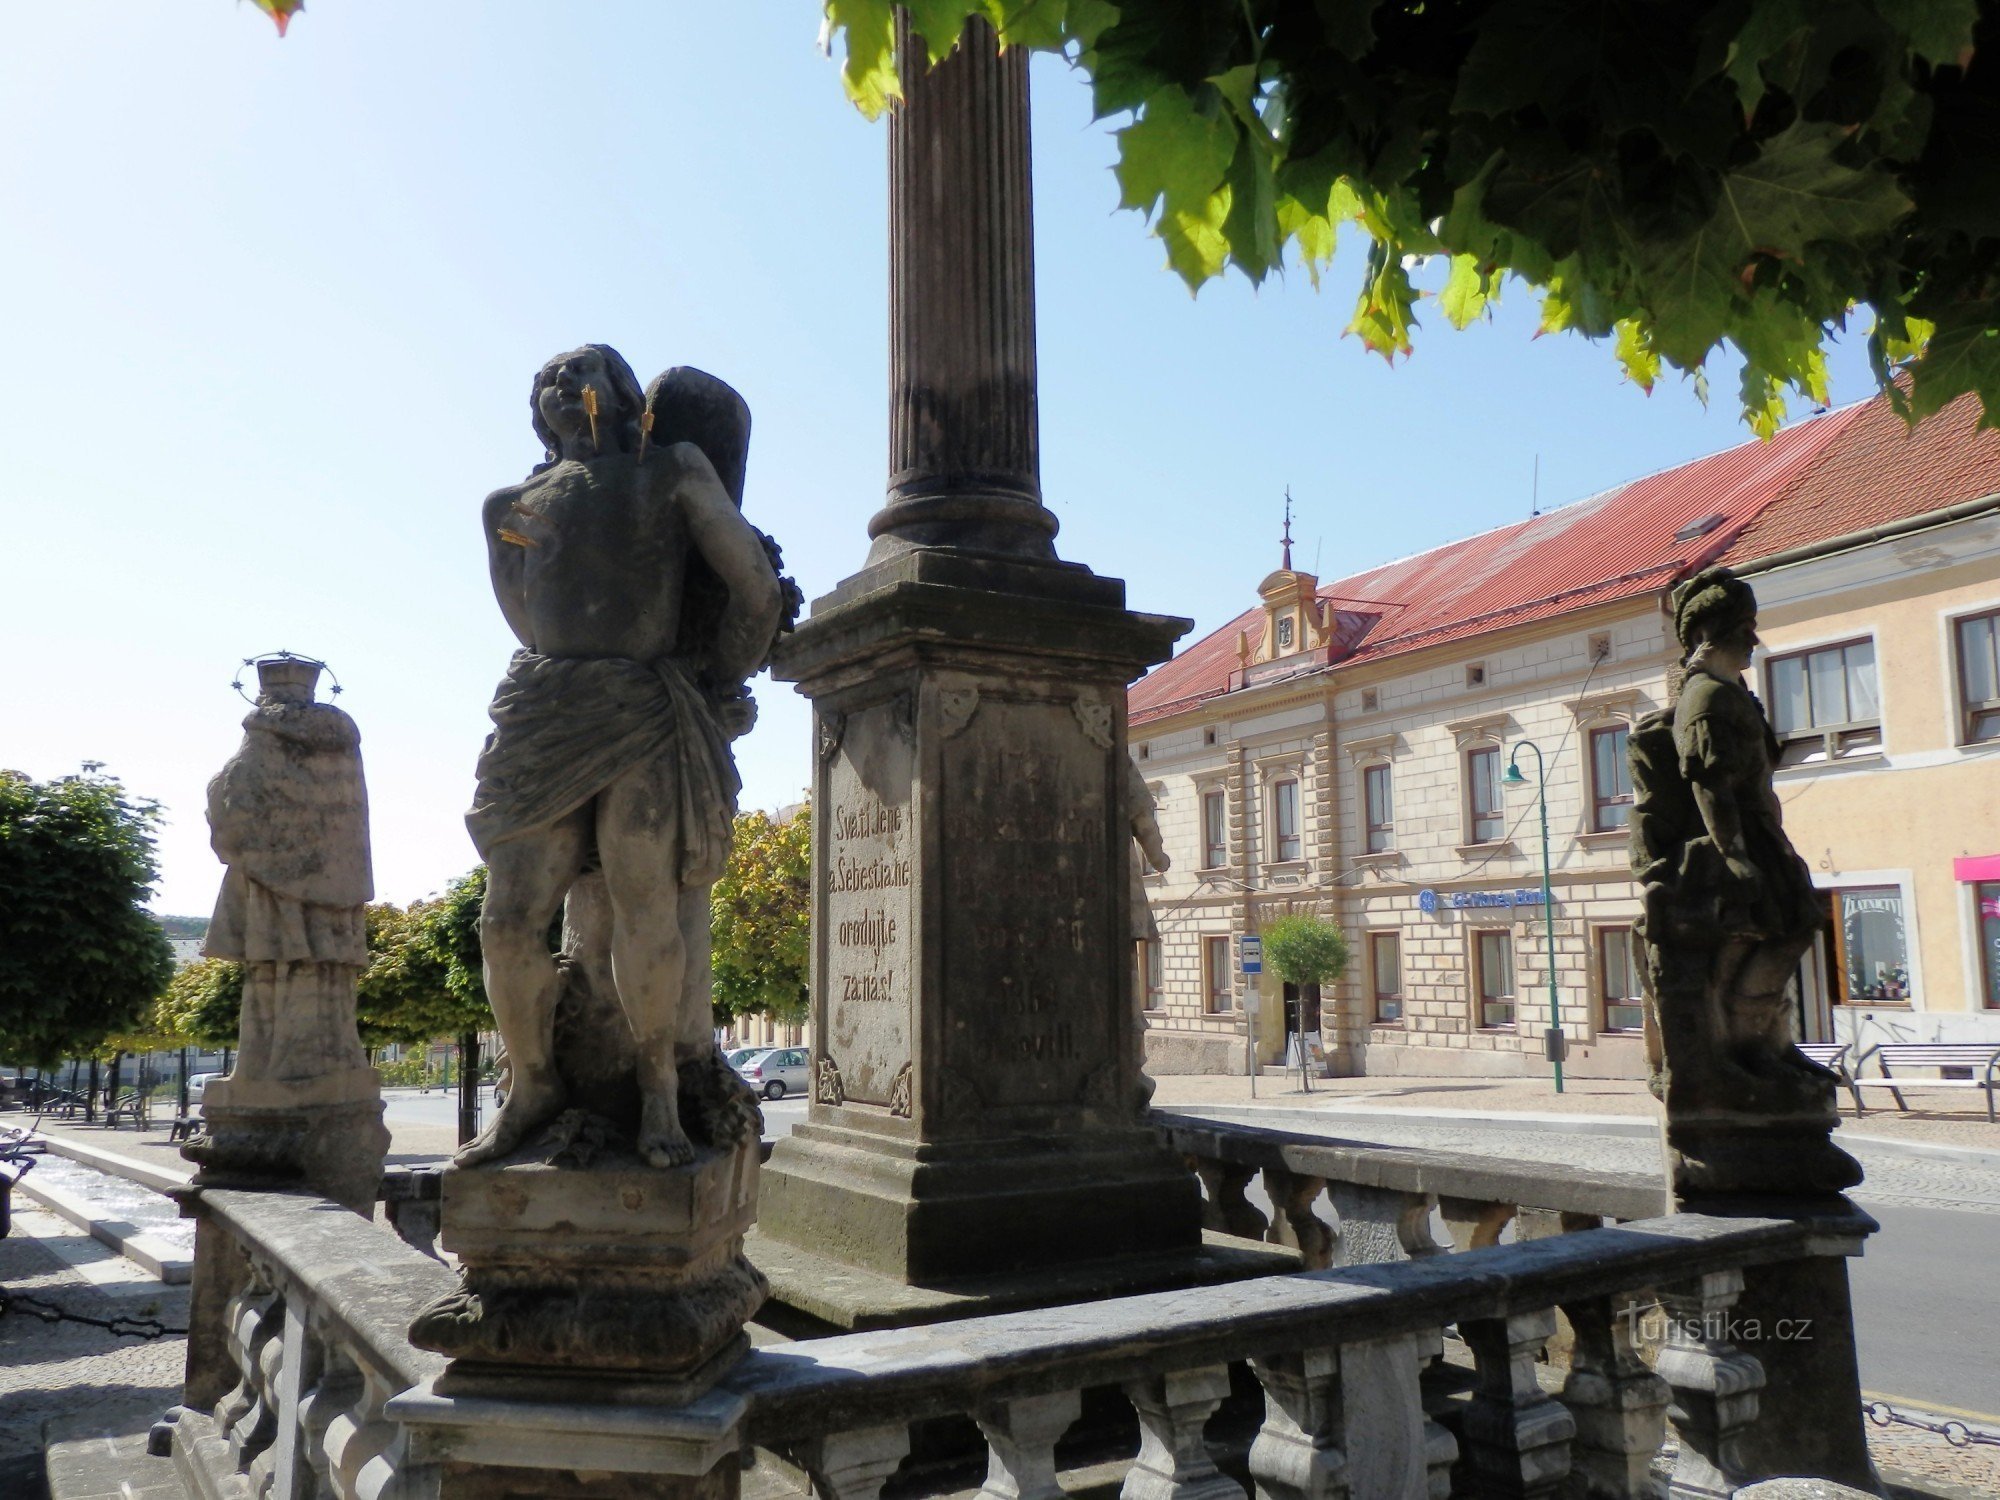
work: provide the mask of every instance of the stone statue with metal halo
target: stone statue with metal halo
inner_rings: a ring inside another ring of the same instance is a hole
[[[356,1024],[355,980],[368,962],[362,911],[373,894],[366,794],[356,724],[344,711],[313,696],[324,663],[283,652],[253,661],[259,685],[241,745],[207,788],[211,844],[227,869],[202,952],[243,966],[243,995],[236,1066],[204,1094],[204,1129],[184,1150],[208,1185],[307,1184],[362,1212],[372,1212],[388,1142],[378,1082],[361,1045]]]
[[[1755,593],[1725,567],[1711,567],[1683,583],[1671,597],[1685,678],[1670,708],[1641,719],[1628,740],[1635,799],[1630,832],[1632,869],[1641,889],[1648,1049],[1653,1089],[1666,1106],[1668,1160],[1678,1197],[1746,1193],[1833,1194],[1860,1180],[1860,1167],[1829,1140],[1836,1121],[1834,1076],[1797,1051],[1794,1023],[1796,969],[1825,921],[1809,872],[1784,833],[1773,781],[1778,747],[1760,703],[1742,681],[1757,645]]]

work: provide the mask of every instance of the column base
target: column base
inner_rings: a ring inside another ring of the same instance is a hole
[[[199,1167],[194,1183],[200,1187],[285,1190],[308,1187],[359,1213],[372,1214],[389,1142],[377,1077],[371,1068],[309,1080],[248,1081],[226,1078],[212,1081],[203,1099],[203,1129],[183,1147],[182,1155]]]

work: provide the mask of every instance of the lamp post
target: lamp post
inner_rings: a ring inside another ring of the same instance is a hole
[[[1564,1091],[1563,1062],[1565,1039],[1561,1026],[1556,971],[1549,832],[1546,799],[1546,775],[1543,754],[1534,742],[1523,740],[1517,744],[1510,757],[1504,779],[1508,785],[1526,785],[1526,778],[1517,761],[1522,748],[1533,750],[1537,763],[1537,789],[1542,851],[1542,900],[1546,940],[1550,1023],[1545,1032],[1545,1052],[1553,1067],[1555,1092]]]

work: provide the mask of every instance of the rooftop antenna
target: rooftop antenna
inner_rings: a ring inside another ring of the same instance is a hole
[[[1292,543],[1291,530],[1292,502],[1288,484],[1284,491],[1285,508],[1284,513],[1284,525],[1282,539],[1282,567],[1286,572],[1292,569],[1291,549]]]
[[[1539,516],[1538,490],[1539,486],[1539,453],[1534,455],[1533,474],[1531,485],[1531,519]]]

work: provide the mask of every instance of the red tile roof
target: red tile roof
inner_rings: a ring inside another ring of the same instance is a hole
[[[1974,432],[1979,407],[1969,396],[1928,420],[1909,436],[1883,396],[1787,427],[1769,442],[1756,441],[1632,482],[1542,515],[1320,586],[1319,596],[1338,606],[1342,628],[1315,670],[1403,653],[1660,591],[1718,557],[1741,562],[2000,491],[2000,432]],[[1127,693],[1130,719],[1141,724],[1240,687],[1237,634],[1262,639],[1262,607],[1250,609],[1150,673]],[[1711,518],[1713,525],[1680,541],[1675,535]]]
[[[1910,429],[1882,398],[1861,404],[1837,446],[1804,479],[1775,498],[1740,535],[1722,560],[1736,567],[1805,545],[1827,541],[2000,493],[2000,431],[1978,431],[1980,404],[1967,396]]]

